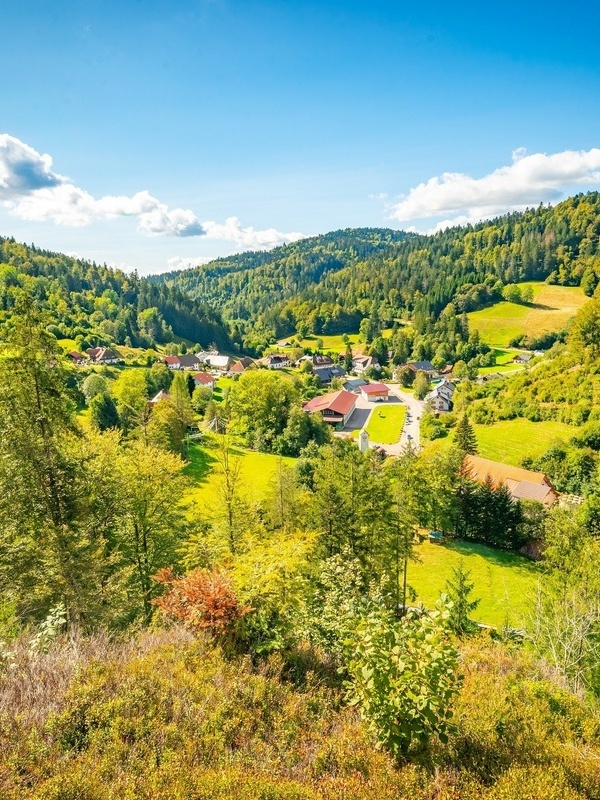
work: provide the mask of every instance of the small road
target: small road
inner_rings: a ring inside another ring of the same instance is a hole
[[[387,384],[390,394],[395,396],[407,406],[407,415],[400,439],[399,443],[393,447],[398,447],[398,452],[410,441],[417,449],[420,445],[420,418],[425,408],[425,404],[417,399],[411,394],[404,391],[396,384]],[[390,452],[390,445],[385,448]],[[409,441],[408,435],[412,437]]]

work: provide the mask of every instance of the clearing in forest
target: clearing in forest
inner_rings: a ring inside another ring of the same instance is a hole
[[[525,334],[530,337],[536,337],[548,332],[557,332],[563,330],[569,321],[588,299],[579,287],[569,287],[547,284],[543,282],[530,282],[519,286],[531,285],[534,292],[534,302],[528,305],[503,301],[486,308],[468,314],[470,330],[478,330],[483,340],[489,344],[501,348],[507,347],[513,339]]]

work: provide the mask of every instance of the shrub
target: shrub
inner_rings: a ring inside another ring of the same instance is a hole
[[[233,589],[232,581],[225,571],[217,569],[211,571],[199,568],[192,571],[182,578],[177,578],[170,568],[160,570],[153,579],[167,587],[166,593],[152,602],[168,615],[183,622],[196,631],[204,631],[216,638],[234,633],[237,623],[251,610],[241,605]]]
[[[440,600],[435,611],[418,616],[409,614],[397,623],[384,614],[374,611],[358,626],[355,653],[348,666],[352,679],[350,689],[351,701],[359,706],[378,747],[385,747],[398,759],[406,758],[412,745],[416,743],[418,749],[424,749],[433,735],[437,735],[442,742],[446,742],[452,715],[451,702],[459,687],[459,680],[456,673],[458,654],[449,642],[447,636],[448,609]]]

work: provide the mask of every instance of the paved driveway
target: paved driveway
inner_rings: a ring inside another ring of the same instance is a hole
[[[404,404],[407,408],[407,415],[399,441],[394,444],[382,444],[374,441],[370,441],[370,445],[380,445],[389,455],[398,455],[410,440],[414,446],[420,447],[419,419],[424,409],[424,403],[416,399],[413,395],[403,391],[395,384],[386,384],[390,391],[389,404]],[[336,435],[345,437],[355,431],[366,427],[370,416],[373,411],[382,407],[383,403],[367,401],[362,395],[358,393],[355,411],[342,431],[336,432]],[[412,439],[407,438],[410,434]]]

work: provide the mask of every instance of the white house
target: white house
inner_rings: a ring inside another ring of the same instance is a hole
[[[360,375],[364,374],[371,367],[379,371],[381,368],[376,358],[371,356],[359,355],[352,358],[352,370],[355,374]]]
[[[285,368],[290,366],[290,362],[289,358],[286,354],[276,353],[267,355],[264,361],[266,365],[269,369],[280,369]]]
[[[446,379],[444,379],[431,390],[424,400],[434,411],[443,413],[450,412],[452,405],[452,399],[456,386]]]

